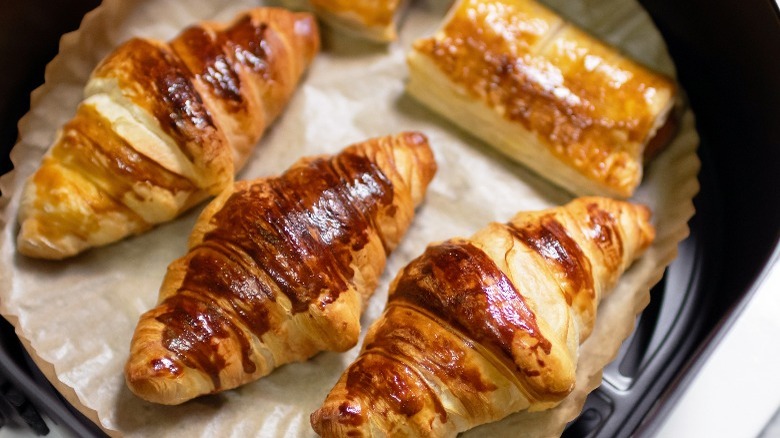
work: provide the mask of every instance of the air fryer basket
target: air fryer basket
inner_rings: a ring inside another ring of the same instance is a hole
[[[741,2],[654,0],[640,0],[663,34],[696,117],[701,143],[699,154],[702,161],[701,191],[694,201],[698,212],[690,222],[691,236],[680,244],[678,258],[669,266],[662,281],[651,291],[651,303],[639,318],[633,335],[625,342],[616,360],[605,369],[602,386],[591,394],[581,415],[563,432],[565,437],[608,437],[649,434],[683,388],[679,383],[686,374],[694,373],[705,358],[701,353],[738,314],[732,310],[750,295],[751,284],[764,268],[778,242],[780,219],[780,168],[780,123],[776,120],[780,99],[780,15],[773,0],[753,0]],[[100,3],[95,0],[72,0],[52,3],[41,0],[28,1],[6,7],[0,19],[0,54],[10,73],[0,87],[0,174],[9,170],[8,153],[16,138],[16,122],[29,106],[29,93],[43,81],[44,64],[56,54],[59,34],[77,28],[83,14]],[[10,405],[14,406],[8,420],[30,424],[32,433],[45,434],[47,429],[36,413],[36,409],[76,436],[102,436],[103,432],[69,405],[34,366],[8,323],[0,320],[0,378],[0,421]]]

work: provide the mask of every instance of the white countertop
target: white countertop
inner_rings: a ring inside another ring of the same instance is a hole
[[[698,436],[711,438],[726,437],[733,438],[780,437],[780,260],[780,248],[776,248],[771,265],[758,280],[754,294],[743,303],[736,320],[712,346],[701,369],[690,378],[682,396],[671,409],[670,413],[656,433],[660,437],[691,437]]]

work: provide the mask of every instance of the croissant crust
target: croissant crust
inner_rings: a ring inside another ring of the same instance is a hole
[[[436,168],[427,139],[420,133],[405,133],[395,136],[378,138],[348,147],[337,156],[303,158],[279,177],[237,182],[208,205],[192,230],[189,253],[172,263],[162,284],[157,307],[142,315],[134,335],[125,376],[130,389],[143,399],[164,404],[177,404],[197,396],[232,388],[267,375],[276,367],[289,362],[304,360],[322,350],[345,351],[357,343],[360,327],[360,315],[383,270],[387,254],[395,248],[408,227]]]
[[[270,123],[278,116],[319,47],[319,31],[312,15],[273,8],[257,8],[238,15],[230,24],[204,22],[190,27],[168,42],[134,37],[115,49],[93,71],[85,87],[85,96],[74,117],[63,126],[37,171],[26,181],[19,213],[18,251],[28,256],[55,259],[69,257],[91,247],[110,243],[171,219],[229,185]]]
[[[407,0],[309,0],[315,11],[326,23],[348,34],[377,42],[389,42],[397,39],[397,26],[396,21],[408,2]]]
[[[579,347],[593,329],[598,303],[614,286],[622,272],[646,249],[655,236],[647,207],[604,198],[579,198],[563,207],[536,212],[520,213],[506,224],[492,223],[468,239],[458,238],[429,246],[423,254],[401,270],[392,282],[385,311],[369,329],[358,358],[347,368],[320,408],[311,415],[312,428],[322,436],[452,436],[483,423],[495,421],[520,410],[544,410],[555,406],[573,390]]]

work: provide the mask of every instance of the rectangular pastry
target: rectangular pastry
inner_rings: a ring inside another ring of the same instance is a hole
[[[630,197],[642,179],[644,155],[666,141],[675,127],[670,114],[675,102],[675,85],[671,79],[622,56],[618,51],[567,22],[551,10],[531,0],[460,0],[453,6],[439,31],[432,37],[416,41],[408,57],[410,77],[407,87],[409,93],[424,104],[513,159],[574,194]]]

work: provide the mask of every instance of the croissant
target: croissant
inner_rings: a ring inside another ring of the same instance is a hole
[[[158,306],[142,315],[134,334],[125,370],[128,387],[142,399],[163,404],[178,404],[195,397],[232,388],[256,380],[284,363],[305,360],[321,350],[344,351],[357,344],[362,308],[375,289],[389,253],[396,247],[411,221],[437,168],[430,148],[423,134],[410,132],[366,141],[349,147],[336,156],[302,159],[279,177],[239,182],[213,200],[201,214],[191,235],[188,254],[170,264],[160,290]]]
[[[311,415],[311,425],[320,436],[449,436],[522,410],[538,411],[556,406],[573,390],[579,345],[588,337],[593,327],[599,300],[609,292],[625,269],[639,256],[655,237],[648,208],[608,198],[578,198],[564,207],[519,214],[506,224],[492,223],[468,239],[458,238],[429,246],[424,254],[407,265],[391,283],[387,305],[382,315],[369,329],[358,357],[345,371],[320,408]]]
[[[397,39],[397,21],[409,0],[308,0],[314,11],[325,23],[347,34],[377,42],[389,42]]]
[[[115,49],[93,70],[75,116],[63,126],[37,171],[26,181],[19,213],[20,230],[17,241],[19,252],[34,257],[57,259],[72,256],[88,248],[111,243],[171,219],[229,185],[270,123],[277,117],[292,94],[305,69],[319,49],[319,31],[312,15],[273,8],[257,8],[239,15],[228,25],[205,22],[189,27],[168,43],[135,37]]]
[[[434,36],[416,41],[408,55],[410,74],[407,91],[419,101],[512,159],[575,195],[594,195],[628,198],[641,182],[644,162],[662,149],[675,132],[676,119],[672,116],[676,91],[672,80],[622,56],[617,50],[595,39],[533,0],[459,0]]]

